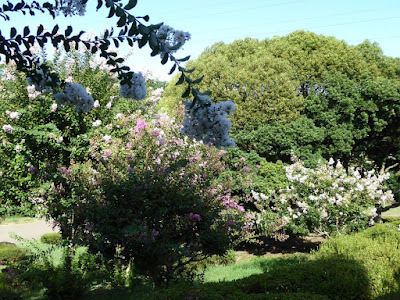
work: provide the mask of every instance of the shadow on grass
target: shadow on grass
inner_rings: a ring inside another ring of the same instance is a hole
[[[336,258],[334,259],[304,260],[286,260],[282,259],[260,262],[260,266],[264,269],[263,273],[232,281],[190,284],[178,283],[168,289],[162,289],[158,290],[148,289],[139,293],[121,289],[104,292],[97,291],[91,295],[87,295],[84,299],[158,299],[162,300],[173,299],[205,299],[238,299],[282,299],[286,300],[299,299],[353,299],[362,300],[371,298],[371,288],[366,269],[354,260]]]
[[[303,237],[291,236],[286,240],[281,242],[276,240],[272,238],[261,238],[263,245],[254,244],[248,243],[243,243],[238,245],[235,249],[241,251],[246,251],[251,254],[259,256],[267,253],[278,254],[310,253],[313,250],[317,250],[319,246],[322,242],[324,238],[318,237]]]

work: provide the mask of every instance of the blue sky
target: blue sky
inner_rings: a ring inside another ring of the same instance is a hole
[[[308,30],[316,33],[335,37],[353,45],[359,44],[366,39],[377,42],[383,50],[384,54],[393,57],[400,57],[400,0],[337,0],[333,1],[307,0],[206,0],[199,1],[188,0],[138,0],[138,6],[131,12],[136,16],[150,15],[150,23],[158,23],[163,22],[177,29],[191,32],[192,38],[179,53],[178,57],[189,55],[193,58],[198,57],[206,47],[221,41],[227,43],[248,37],[262,39],[285,35],[296,30]],[[106,27],[112,27],[118,19],[106,19],[107,10],[95,11],[96,0],[89,0],[86,16],[61,19],[57,20],[62,29],[71,24],[76,31],[83,30],[88,31],[93,30],[98,34]],[[159,57],[150,57],[148,49],[136,49],[128,63],[133,70],[149,69],[154,75],[166,80],[170,65],[162,68]],[[51,29],[55,22],[50,18],[40,14],[32,18],[20,15],[11,15],[11,21],[6,23],[2,22],[1,29],[4,35],[10,26],[14,26],[18,29],[25,25],[34,26],[41,23],[45,25],[47,29]],[[127,52],[128,48],[123,48],[120,52]]]

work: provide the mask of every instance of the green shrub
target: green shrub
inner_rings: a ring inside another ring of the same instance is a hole
[[[25,249],[18,248],[15,244],[1,243],[0,244],[0,262],[2,261],[6,263],[10,263],[19,261],[25,258],[27,254]]]
[[[334,258],[332,259],[321,259],[306,261],[295,265],[291,265],[275,269],[260,275],[255,275],[234,282],[235,286],[243,292],[247,294],[252,293],[294,293],[299,292],[326,295],[331,299],[369,299],[369,282],[366,276],[366,270],[357,262],[353,260],[338,259]]]
[[[43,235],[42,235],[40,239],[41,242],[47,244],[53,244],[55,245],[60,243],[62,239],[62,237],[60,233],[48,233]]]
[[[0,300],[22,300],[21,296],[20,296],[14,292],[9,290],[4,290],[4,291],[0,289]]]
[[[372,297],[378,297],[399,290],[400,276],[400,253],[399,249],[400,235],[396,227],[390,224],[389,225],[379,224],[360,233],[352,235],[339,236],[329,240],[320,247],[319,251],[315,253],[315,257],[324,259],[339,258],[349,259],[357,261],[365,268],[369,283],[369,289]]]
[[[259,173],[255,181],[254,190],[268,195],[270,190],[276,191],[290,185],[290,183],[286,176],[286,170],[284,165],[281,160],[275,163],[264,161],[262,161],[259,169]]]

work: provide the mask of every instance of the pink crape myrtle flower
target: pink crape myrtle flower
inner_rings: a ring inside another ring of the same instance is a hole
[[[147,125],[146,121],[143,119],[139,119],[141,118],[137,119],[137,123],[135,127],[135,130],[137,134],[140,134],[140,131],[145,129]]]
[[[200,215],[198,214],[190,213],[189,216],[191,219],[194,219],[198,221],[198,223],[201,219]]]

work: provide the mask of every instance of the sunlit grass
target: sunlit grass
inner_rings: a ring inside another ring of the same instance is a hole
[[[275,268],[299,263],[307,259],[308,255],[290,255],[290,256],[275,258],[277,257],[256,257],[249,260],[239,262],[235,264],[229,265],[213,265],[207,268],[204,275],[204,281],[207,282],[232,281],[235,280],[248,277],[252,275],[265,273]]]
[[[34,222],[40,220],[37,218],[20,216],[16,215],[17,216],[7,216],[3,219],[0,219],[0,225],[4,225],[19,224],[25,224]]]
[[[400,205],[399,207],[393,208],[387,211],[382,213],[382,219],[389,221],[393,221],[400,220]]]

